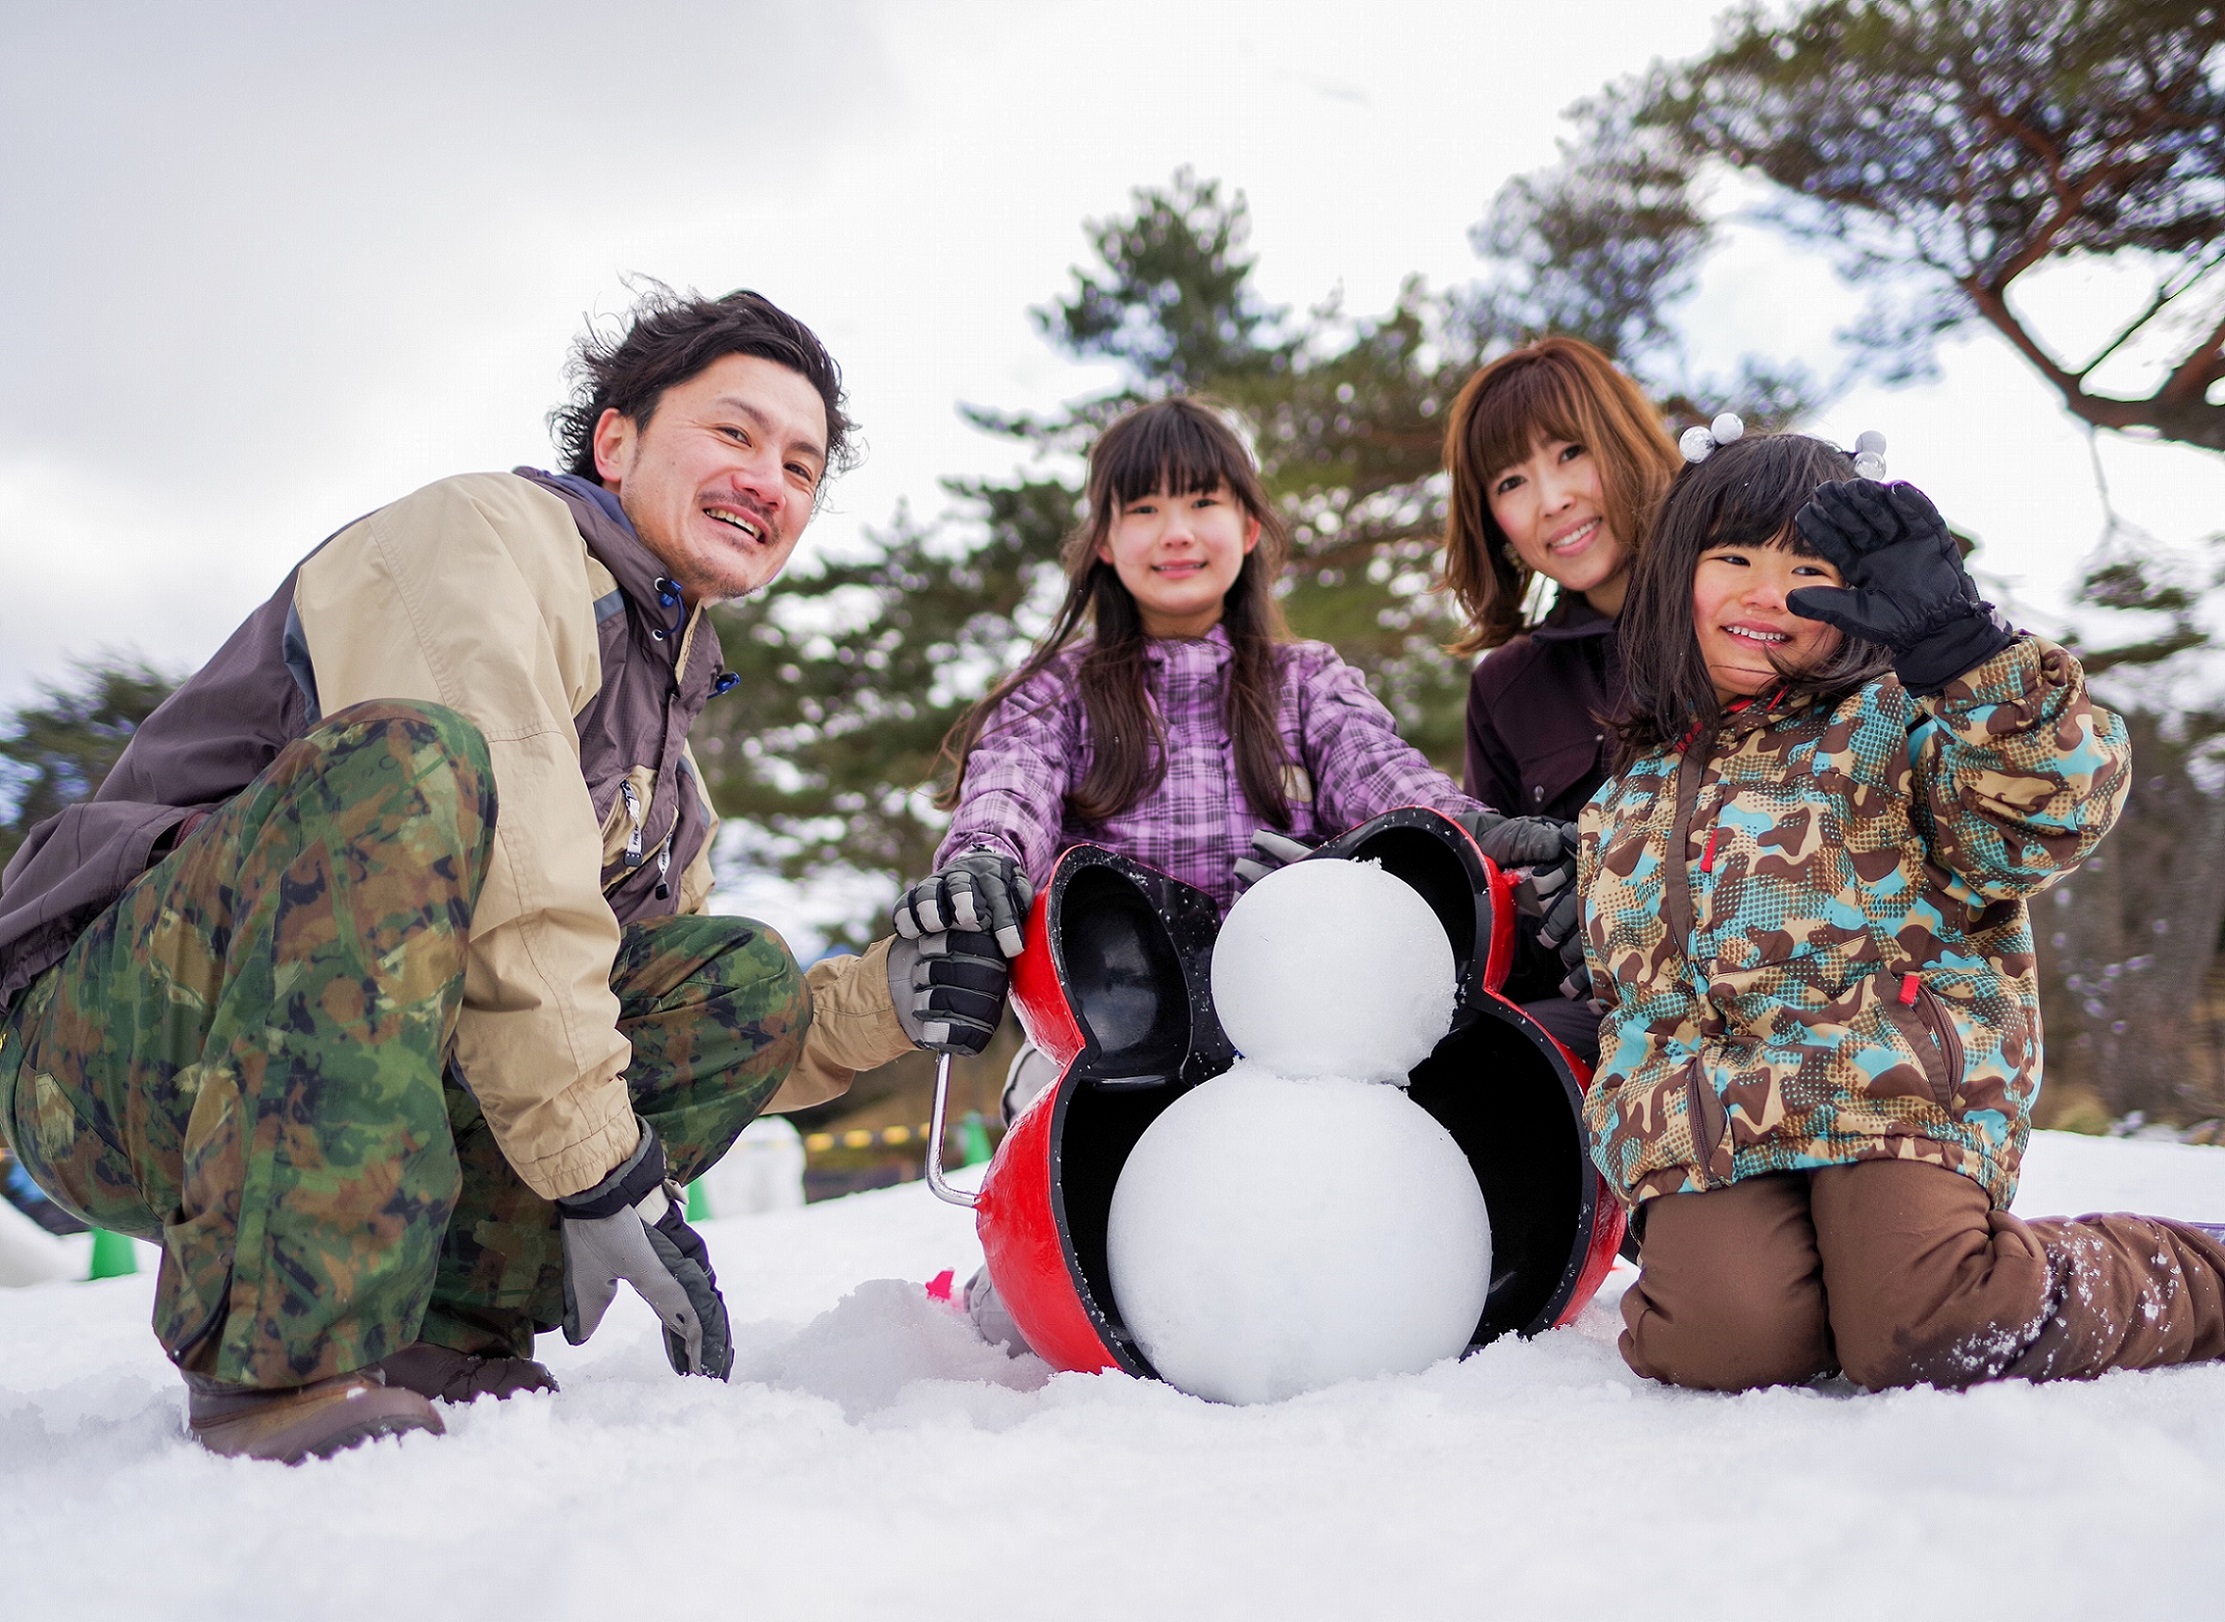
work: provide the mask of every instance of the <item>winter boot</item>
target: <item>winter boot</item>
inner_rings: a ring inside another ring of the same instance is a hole
[[[323,1458],[376,1437],[417,1431],[444,1434],[445,1426],[426,1398],[414,1391],[386,1387],[375,1369],[363,1369],[297,1388],[274,1390],[232,1387],[191,1374],[187,1375],[189,1433],[205,1448],[221,1455],[299,1464],[312,1457]]]
[[[503,1400],[524,1392],[559,1390],[549,1370],[533,1359],[510,1356],[479,1356],[420,1341],[372,1365],[382,1373],[388,1386],[402,1388],[441,1402],[467,1404],[486,1394]]]
[[[985,1266],[975,1273],[965,1288],[964,1299],[970,1319],[983,1339],[1014,1357],[1024,1354],[1029,1349],[1015,1321],[1002,1303]]]

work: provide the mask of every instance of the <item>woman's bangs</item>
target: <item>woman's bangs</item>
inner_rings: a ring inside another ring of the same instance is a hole
[[[1528,459],[1538,444],[1550,440],[1585,443],[1588,437],[1583,428],[1579,380],[1542,357],[1535,362],[1510,369],[1476,402],[1469,424],[1469,442],[1475,465],[1485,470],[1486,480]]]
[[[1101,485],[1117,508],[1160,492],[1178,496],[1207,492],[1224,485],[1236,489],[1242,482],[1237,470],[1227,463],[1228,450],[1193,413],[1186,411],[1154,411],[1143,414],[1102,458]]]

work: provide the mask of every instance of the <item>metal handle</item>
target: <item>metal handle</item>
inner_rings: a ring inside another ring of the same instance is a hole
[[[948,1084],[952,1061],[951,1054],[943,1053],[938,1056],[925,1165],[925,1178],[932,1193],[940,1200],[970,1209],[977,1205],[978,1197],[975,1193],[953,1186],[944,1175],[943,1152]]]

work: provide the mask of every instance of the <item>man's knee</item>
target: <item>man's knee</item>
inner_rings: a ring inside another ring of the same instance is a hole
[[[315,777],[343,834],[388,839],[407,827],[416,836],[428,828],[441,835],[440,846],[483,859],[498,817],[494,777],[487,742],[477,726],[459,712],[434,704],[382,699],[355,704],[322,719],[297,745],[308,755],[301,768]]]
[[[614,985],[622,997],[652,1004],[669,1000],[685,986],[688,1005],[716,1001],[721,1023],[782,1028],[807,1024],[811,1000],[804,973],[779,933],[755,920],[739,916],[689,915],[644,921],[627,927],[614,968]]]
[[[479,728],[460,712],[437,704],[391,699],[364,701],[323,717],[306,735],[306,740],[331,755],[347,755],[369,748],[401,753],[421,771],[450,771],[490,779],[492,774],[487,743]]]

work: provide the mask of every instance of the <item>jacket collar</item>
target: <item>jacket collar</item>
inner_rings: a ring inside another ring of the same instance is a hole
[[[677,611],[661,607],[659,582],[664,578],[664,565],[641,541],[613,492],[593,481],[572,474],[555,474],[520,466],[515,474],[554,493],[571,508],[583,539],[593,555],[609,569],[623,591],[654,624],[667,625]]]
[[[1557,593],[1553,609],[1528,633],[1535,642],[1563,642],[1612,635],[1616,627],[1616,621],[1600,613],[1583,595],[1563,590]]]
[[[1223,627],[1217,623],[1202,638],[1146,638],[1146,658],[1157,664],[1187,671],[1209,670],[1226,664],[1232,657],[1233,649]]]

